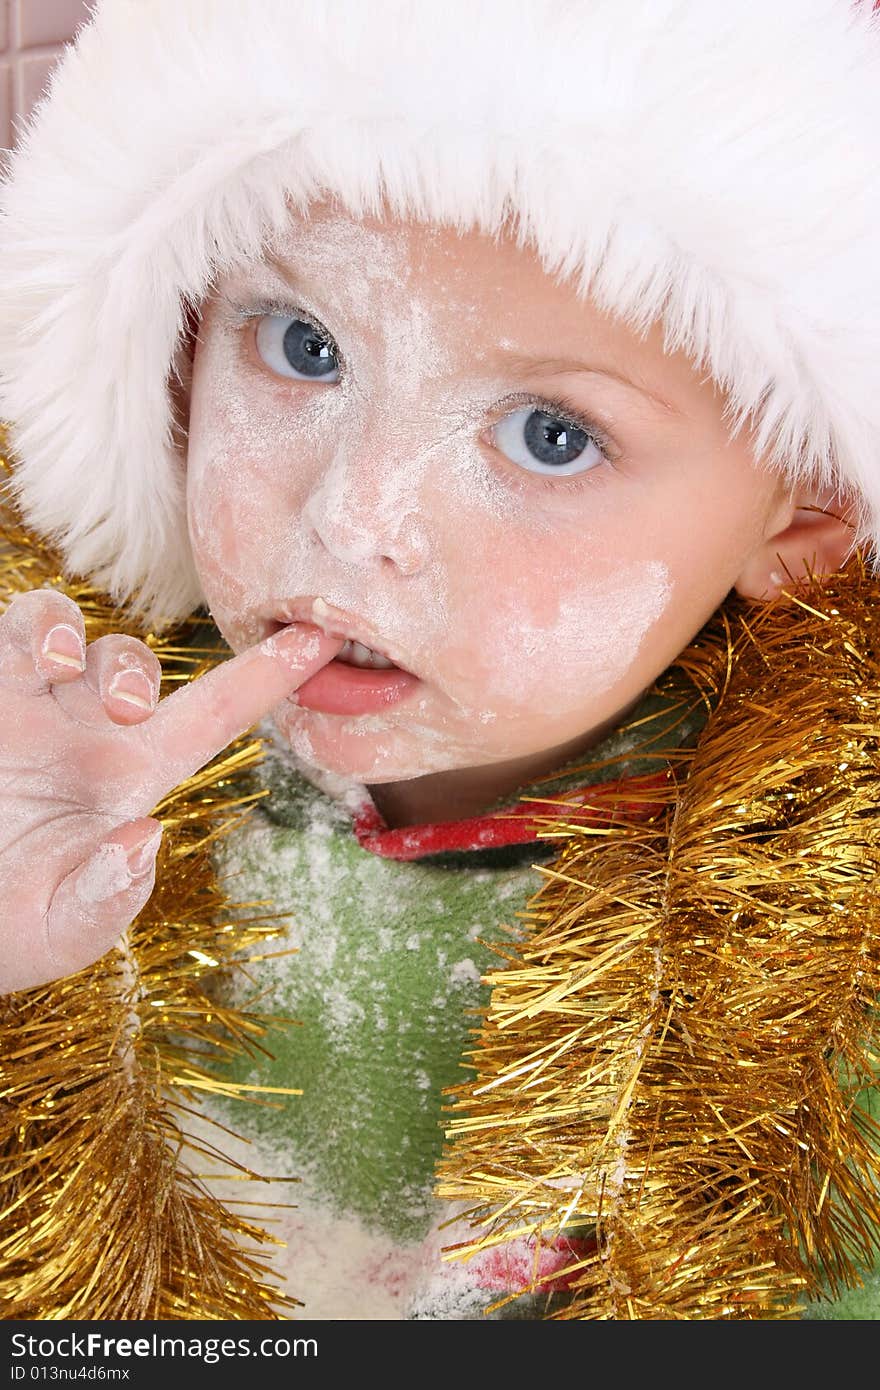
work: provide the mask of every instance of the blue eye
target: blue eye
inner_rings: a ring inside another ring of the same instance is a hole
[[[260,357],[272,371],[295,380],[319,380],[325,383],[338,381],[339,364],[335,348],[328,336],[315,324],[299,318],[292,318],[275,314],[266,314],[259,319],[256,330],[255,343]]]
[[[493,442],[507,458],[521,467],[545,476],[568,476],[584,472],[606,461],[607,457],[601,446],[597,434],[563,417],[530,405],[511,413],[492,427]]]

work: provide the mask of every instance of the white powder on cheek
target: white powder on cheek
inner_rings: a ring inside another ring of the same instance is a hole
[[[598,694],[616,685],[634,662],[644,637],[663,612],[673,592],[668,570],[661,561],[637,561],[600,580],[585,581],[575,593],[562,599],[555,622],[544,627],[528,621],[528,596],[515,590],[494,613],[488,646],[498,657],[487,677],[493,696],[527,702],[551,686],[556,704],[579,703],[591,693]]]

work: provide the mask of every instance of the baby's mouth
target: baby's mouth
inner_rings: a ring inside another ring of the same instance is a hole
[[[365,669],[406,669],[393,655],[375,644],[377,635],[370,625],[357,616],[329,604],[321,597],[304,597],[277,601],[268,612],[264,611],[260,616],[268,617],[275,625],[275,631],[293,622],[313,623],[329,636],[339,638],[344,644],[334,660]]]
[[[415,675],[394,665],[384,657],[377,656],[359,643],[352,643],[352,647],[368,653],[368,664],[353,661],[354,649],[346,660],[346,647],[342,648],[335,658],[302,685],[289,699],[298,707],[330,714],[354,716],[379,713],[413,695],[422,683]]]
[[[335,658],[301,686],[289,699],[296,707],[328,713],[354,716],[379,712],[399,703],[418,689],[421,683],[418,677],[396,663],[384,652],[367,645],[351,634],[361,629],[363,635],[373,637],[372,632],[362,631],[367,625],[340,609],[333,608],[321,598],[304,597],[276,605],[272,616],[279,627],[298,621],[314,623],[330,636],[337,637],[344,642]]]
[[[335,661],[342,662],[363,669],[375,669],[379,670],[396,669],[395,664],[377,652],[357,641],[347,639],[340,651],[336,654]]]

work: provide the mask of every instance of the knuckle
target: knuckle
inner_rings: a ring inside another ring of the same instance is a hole
[[[46,682],[63,681],[82,675],[85,646],[85,629],[83,617],[77,605],[65,595],[50,589],[39,589],[15,595],[0,617],[0,669],[4,685],[23,693],[36,694],[46,689]]]
[[[28,646],[36,628],[42,629],[48,624],[67,624],[84,636],[84,622],[81,611],[75,602],[64,593],[50,588],[42,588],[15,594],[0,617],[0,627],[7,638],[22,646]]]

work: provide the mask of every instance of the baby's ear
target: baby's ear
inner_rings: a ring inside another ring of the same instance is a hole
[[[770,532],[748,559],[734,587],[741,596],[761,600],[774,599],[782,588],[791,589],[798,580],[807,578],[808,566],[816,578],[833,573],[843,567],[852,552],[855,532],[855,499],[842,492],[837,484],[822,489],[806,486],[790,494]]]

